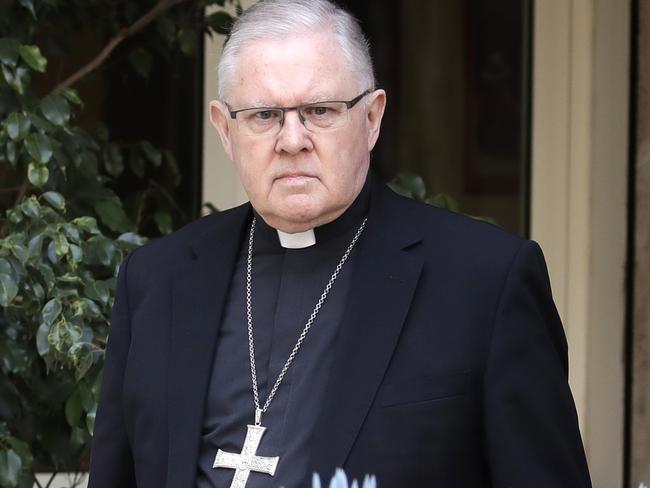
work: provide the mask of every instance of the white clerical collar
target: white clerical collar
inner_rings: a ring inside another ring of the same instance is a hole
[[[277,231],[280,243],[283,248],[294,249],[299,249],[309,247],[315,245],[316,241],[315,234],[313,228],[306,231],[295,233],[288,233],[278,230]]]

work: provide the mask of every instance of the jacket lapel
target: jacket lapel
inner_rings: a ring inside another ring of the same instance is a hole
[[[312,457],[309,464],[310,473],[315,472],[328,477],[335,467],[342,467],[372,403],[399,337],[420,275],[422,260],[405,249],[422,240],[414,226],[394,210],[401,206],[397,196],[380,183],[374,183],[366,232],[358,248],[351,293],[341,326],[334,355],[333,366],[323,403],[323,409],[314,433]]]
[[[210,228],[191,244],[193,259],[179,266],[176,272],[172,293],[172,316],[169,351],[168,410],[169,442],[167,474],[167,488],[186,488],[193,485],[197,468],[198,451],[206,392],[212,368],[213,356],[221,318],[234,267],[251,210],[250,205],[245,205],[211,217],[214,221]]]

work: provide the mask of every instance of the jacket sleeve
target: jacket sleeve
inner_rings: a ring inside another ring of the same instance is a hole
[[[563,328],[552,298],[547,269],[541,249],[534,241],[525,241],[513,261],[504,285],[496,313],[490,346],[486,361],[483,398],[484,410],[485,448],[493,486],[503,488],[509,487],[546,488],[582,488],[591,486],[574,403],[568,384],[567,344]]]
[[[109,338],[103,372],[102,387],[93,437],[89,479],[89,488],[136,488],[133,459],[124,423],[122,404],[122,391],[124,372],[130,344],[130,319],[128,299],[127,276],[128,262],[133,254],[129,254],[121,265],[118,274],[116,297],[112,312]]]

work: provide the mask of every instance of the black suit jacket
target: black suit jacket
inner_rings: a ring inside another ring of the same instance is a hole
[[[377,474],[379,487],[474,487],[578,488],[591,486],[572,397],[567,382],[567,343],[552,298],[545,261],[538,244],[511,235],[498,227],[402,198],[377,181],[372,188],[368,223],[358,249],[350,295],[335,348],[333,367],[314,437],[310,468],[326,477],[342,465],[350,475]],[[90,478],[90,488],[193,488],[206,394],[221,315],[235,262],[252,212],[249,204],[200,219],[172,235],[150,243],[132,253],[121,266],[93,444]]]

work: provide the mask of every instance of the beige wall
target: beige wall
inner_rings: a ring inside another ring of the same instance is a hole
[[[650,3],[641,0],[639,7],[638,69],[639,73],[637,89],[637,117],[636,192],[635,259],[633,357],[632,448],[631,479],[635,488],[643,481],[650,485]]]
[[[547,256],[556,302],[566,328],[570,351],[570,379],[579,413],[582,431],[595,487],[619,487],[623,479],[625,267],[629,49],[629,3],[616,0],[545,0],[536,2],[533,120],[532,207],[532,237],[541,243]]]
[[[224,152],[217,133],[210,123],[208,105],[211,100],[217,99],[217,79],[216,64],[220,55],[224,39],[223,35],[215,35],[211,38],[206,35],[204,61],[205,65],[204,90],[204,142],[203,152],[204,156],[203,165],[203,197],[205,202],[210,202],[221,210],[241,204],[249,200],[239,180],[233,165],[229,160]],[[242,8],[247,8],[254,3],[254,0],[241,0]]]

